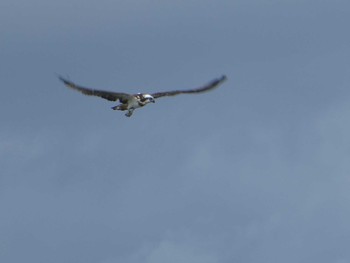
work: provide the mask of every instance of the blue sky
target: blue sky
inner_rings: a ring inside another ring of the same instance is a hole
[[[349,244],[350,240],[350,155],[350,90],[350,36],[348,32],[350,5],[347,1],[284,0],[246,1],[142,1],[45,1],[41,0],[23,1],[2,0],[0,4],[0,73],[3,94],[0,99],[0,262],[82,262],[86,263],[147,262],[219,263],[238,262],[318,262],[343,263],[350,262]],[[213,92],[201,95],[159,99],[156,103],[136,111],[131,119],[109,108],[115,104],[98,98],[87,97],[66,88],[58,80],[56,74],[61,74],[80,84],[90,87],[132,93],[194,88],[226,73],[229,80]]]

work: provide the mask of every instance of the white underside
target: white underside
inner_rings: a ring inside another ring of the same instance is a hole
[[[128,111],[129,109],[133,109],[140,108],[141,107],[138,102],[137,99],[133,98],[134,99],[130,99],[127,107]]]

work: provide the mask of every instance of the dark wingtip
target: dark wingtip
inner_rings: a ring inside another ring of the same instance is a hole
[[[68,80],[61,76],[62,75],[57,74],[58,79],[64,83],[65,85],[70,87],[74,86],[74,83]]]
[[[69,82],[60,75],[57,75],[58,79],[64,83],[64,84],[68,84]]]
[[[216,86],[217,85],[218,85],[227,80],[227,76],[226,75],[222,75],[221,77],[214,80],[213,79],[212,85]]]
[[[227,80],[227,76],[226,75],[222,75],[222,77],[218,80],[222,81],[226,81]]]

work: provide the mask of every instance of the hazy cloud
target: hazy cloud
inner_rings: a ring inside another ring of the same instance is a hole
[[[349,200],[349,113],[349,35],[345,33],[349,23],[349,4],[344,1],[215,1],[181,1],[172,3],[157,1],[102,1],[97,4],[78,1],[50,3],[38,0],[30,2],[5,0],[0,5],[0,29],[4,36],[0,52],[0,76],[4,87],[0,105],[0,247],[0,262],[82,262],[86,263],[145,262],[246,262],[349,262],[350,221]],[[86,86],[129,92],[147,92],[194,87],[226,73],[229,79],[219,90],[200,96],[182,96],[164,99],[137,111],[131,119],[109,109],[113,103],[79,94],[65,88],[56,78],[55,73],[67,75],[73,80]]]

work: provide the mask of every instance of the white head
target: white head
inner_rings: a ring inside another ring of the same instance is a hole
[[[143,94],[143,98],[144,98],[146,103],[151,103],[149,102],[155,103],[155,100],[153,96],[149,94]]]

